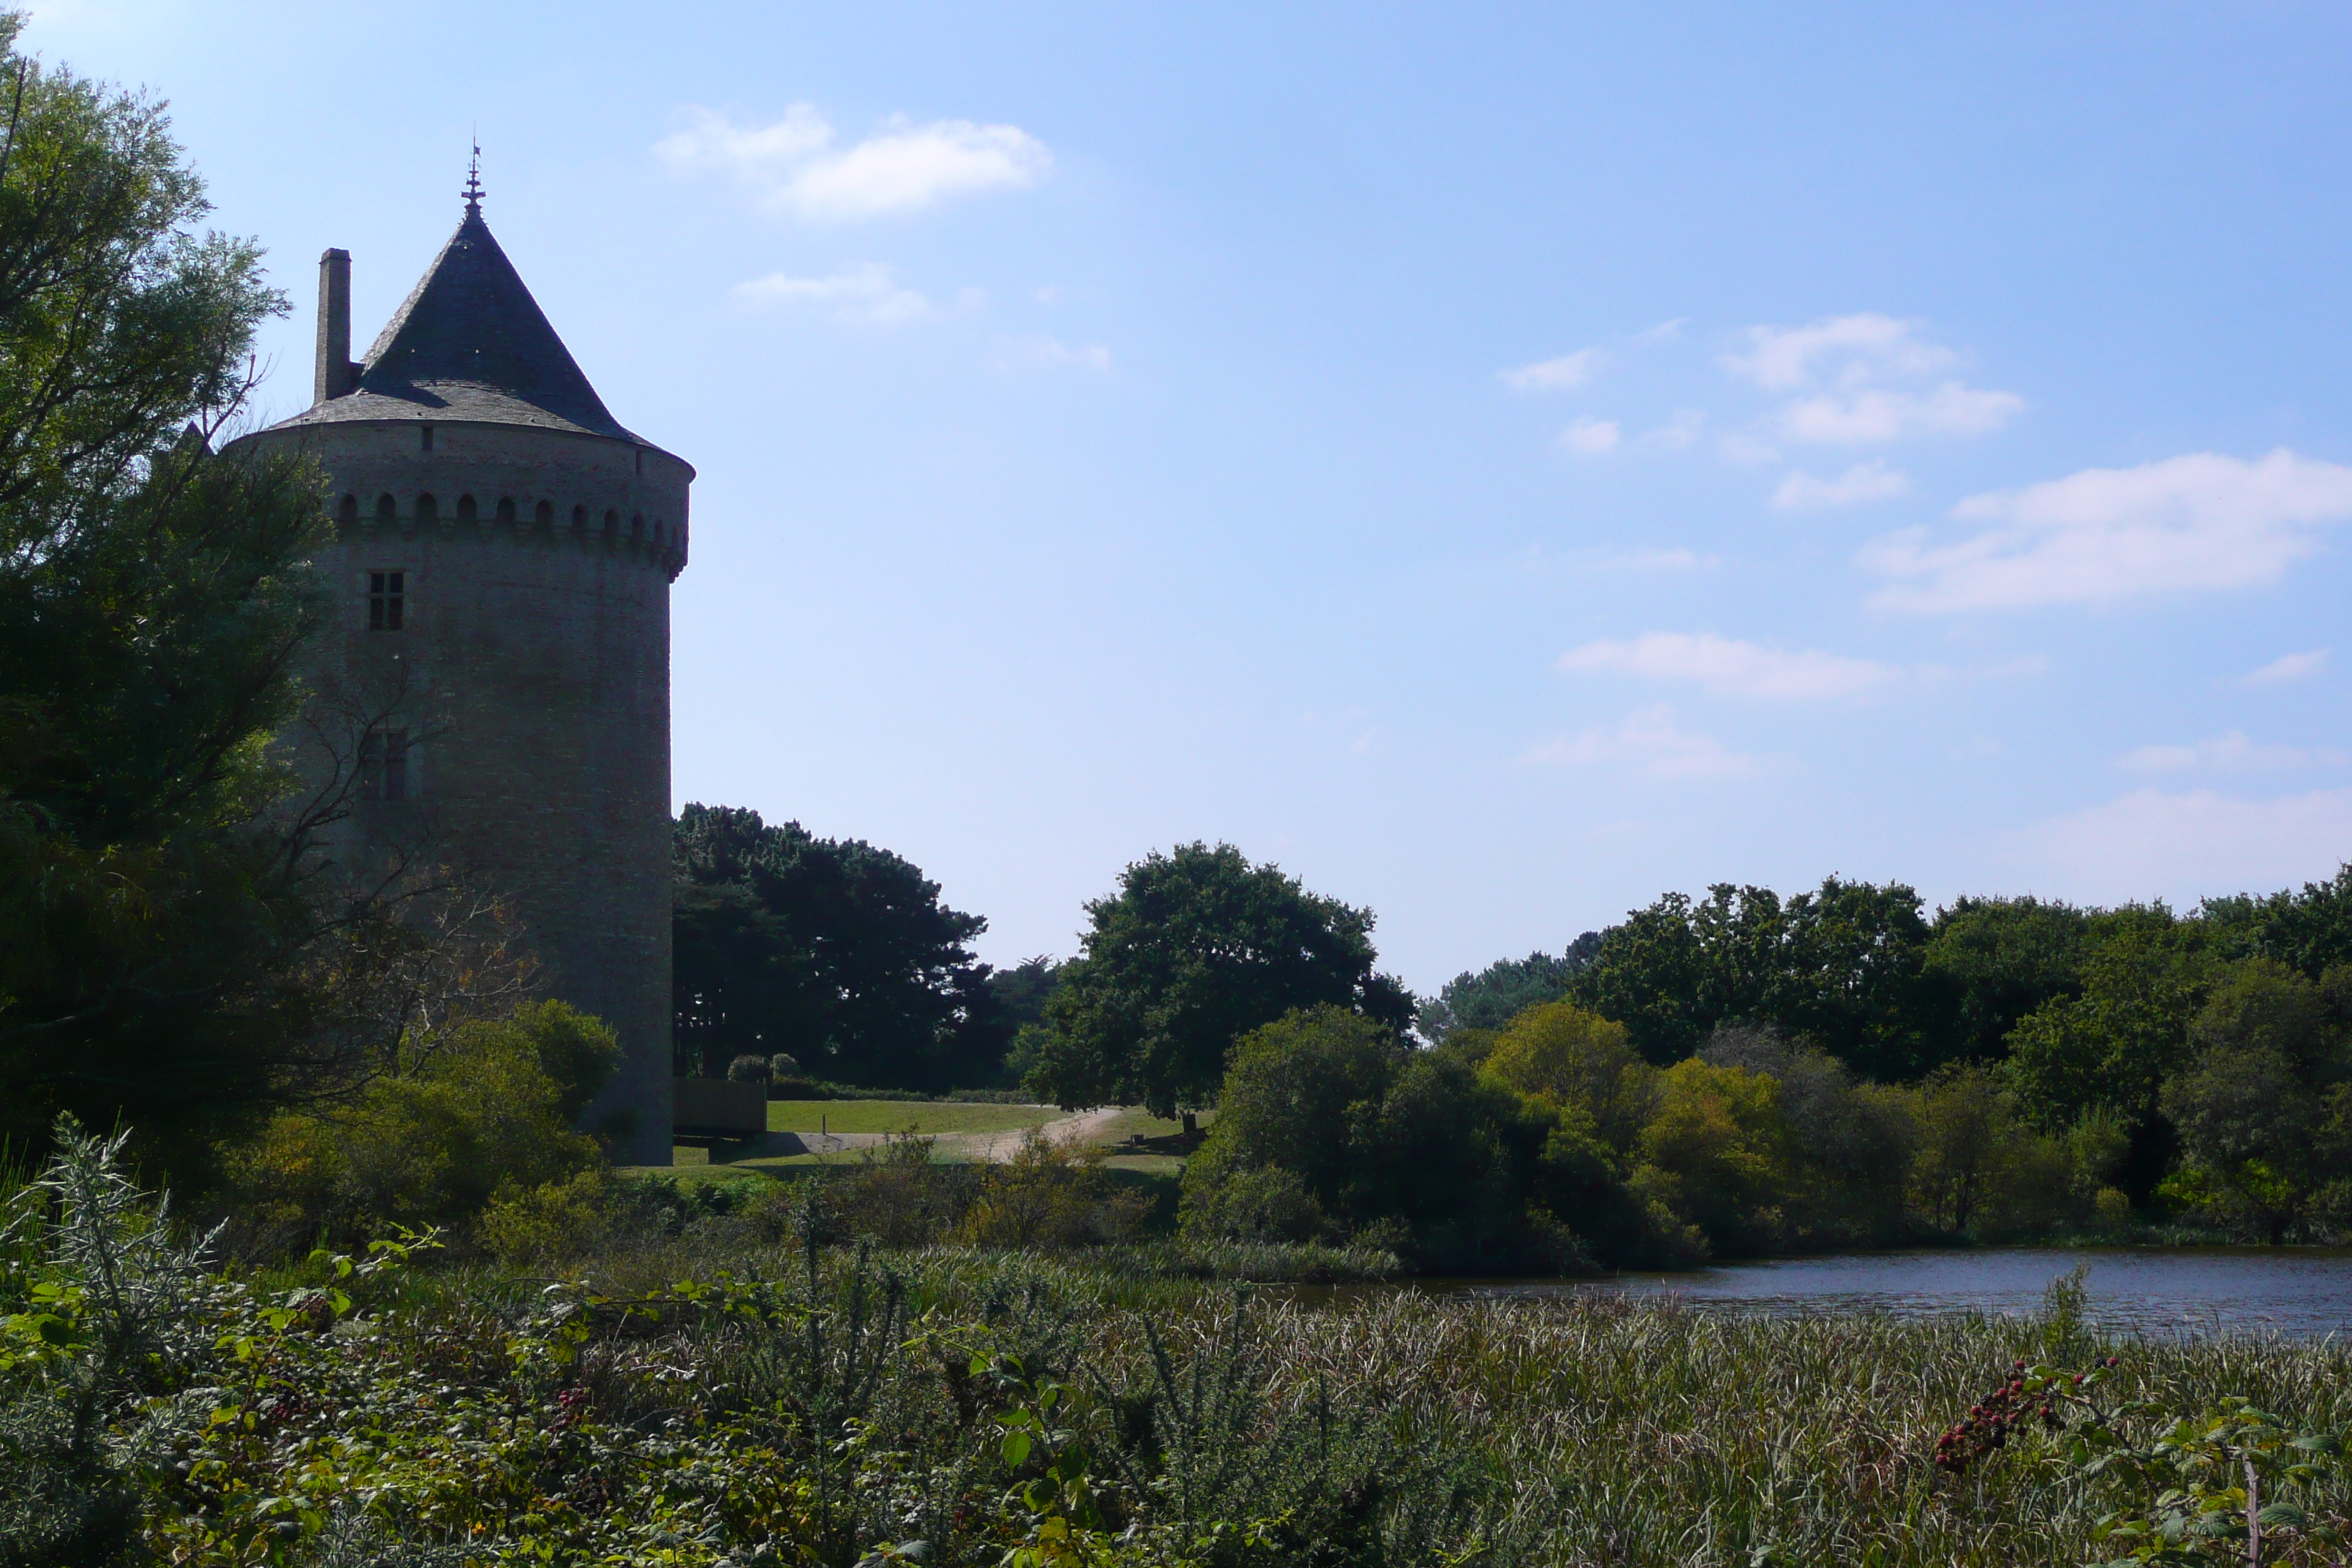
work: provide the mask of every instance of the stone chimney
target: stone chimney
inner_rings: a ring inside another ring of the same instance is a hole
[[[356,388],[360,367],[351,362],[350,254],[341,248],[329,248],[320,258],[314,390],[314,404],[347,395]]]

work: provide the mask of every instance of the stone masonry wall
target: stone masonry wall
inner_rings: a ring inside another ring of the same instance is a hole
[[[322,566],[335,595],[336,623],[315,648],[313,712],[297,748],[314,776],[349,750],[352,713],[377,713],[411,734],[406,799],[362,803],[331,835],[329,854],[354,871],[402,852],[425,854],[509,900],[529,931],[550,993],[602,1017],[620,1034],[626,1063],[587,1121],[625,1109],[636,1124],[614,1150],[622,1163],[667,1163],[670,1158],[671,966],[668,584],[686,559],[688,467],[660,450],[583,434],[492,425],[436,425],[428,451],[418,423],[321,424],[247,438],[308,455],[326,471],[328,508],[343,520]],[[397,633],[368,629],[369,574],[403,573],[405,626]]]

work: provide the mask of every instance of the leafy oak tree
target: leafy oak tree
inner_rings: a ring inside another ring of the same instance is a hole
[[[1297,1009],[1329,1005],[1350,1009],[1397,1033],[1411,1025],[1415,1001],[1399,982],[1375,971],[1371,912],[1310,892],[1271,863],[1254,866],[1235,847],[1195,842],[1132,864],[1120,875],[1118,892],[1086,905],[1091,923],[1080,956],[1063,968],[1061,986],[1045,1007],[1046,1030],[1025,1080],[1033,1090],[1069,1109],[1131,1101],[1194,1125],[1193,1112],[1214,1102],[1234,1040]]]
[[[1720,1023],[1763,1022],[1811,1038],[1857,1072],[1875,1079],[1911,1077],[1934,1066],[1943,1054],[1924,960],[1929,932],[1915,891],[1898,882],[1879,886],[1830,878],[1817,890],[1783,900],[1769,889],[1717,884],[1703,901],[1671,893],[1603,932],[1593,958],[1572,975],[1568,994],[1580,1005],[1625,1025],[1634,1048],[1654,1064],[1669,1064],[1693,1055]]]
[[[861,841],[818,838],[795,823],[770,826],[756,811],[694,805],[685,807],[675,835],[674,990],[678,1070],[719,1078],[737,1055],[788,1053],[814,1076],[864,1086],[938,1090],[992,1082],[1012,1032],[983,965],[968,947],[987,922],[943,904],[938,887],[905,858]]]
[[[319,922],[300,867],[301,833],[271,815],[286,790],[267,743],[297,706],[296,657],[320,613],[307,565],[321,515],[313,479],[292,466],[214,455],[209,440],[245,405],[255,328],[280,309],[252,244],[204,231],[205,188],[170,138],[162,105],[32,61],[15,48],[19,18],[0,16],[0,1144],[37,1158],[60,1110],[94,1127],[132,1126],[142,1152],[184,1185],[201,1182],[210,1152],[301,1085],[324,1005],[304,967]]]
[[[1559,1000],[1566,994],[1570,979],[1589,962],[1601,946],[1601,933],[1588,931],[1558,955],[1537,952],[1521,960],[1502,959],[1477,972],[1464,971],[1442,988],[1438,996],[1422,1005],[1416,1023],[1420,1032],[1433,1043],[1442,1043],[1460,1029],[1499,1030],[1529,1007]]]

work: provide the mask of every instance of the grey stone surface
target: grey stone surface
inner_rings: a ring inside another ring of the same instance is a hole
[[[668,585],[688,560],[689,464],[629,433],[614,420],[473,209],[359,369],[358,387],[240,442],[314,459],[327,479],[321,500],[339,525],[321,566],[333,590],[338,618],[311,651],[312,707],[288,741],[314,782],[350,763],[352,714],[372,715],[412,738],[406,799],[365,802],[331,830],[325,851],[344,869],[360,875],[399,856],[427,855],[509,901],[529,930],[551,993],[599,1016],[619,1031],[626,1065],[587,1120],[631,1111],[636,1129],[614,1150],[623,1163],[669,1163],[671,1147]],[[404,574],[405,623],[398,633],[368,629],[368,574]],[[320,355],[335,355],[336,324],[321,321]]]

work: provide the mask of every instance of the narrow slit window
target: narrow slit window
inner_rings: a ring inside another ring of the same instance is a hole
[[[424,424],[421,427],[421,450],[429,451],[434,449],[435,426]]]
[[[368,626],[370,631],[398,632],[404,629],[404,571],[373,571],[368,574]]]
[[[362,740],[358,784],[362,801],[401,801],[408,797],[409,737],[405,728],[371,728]]]

